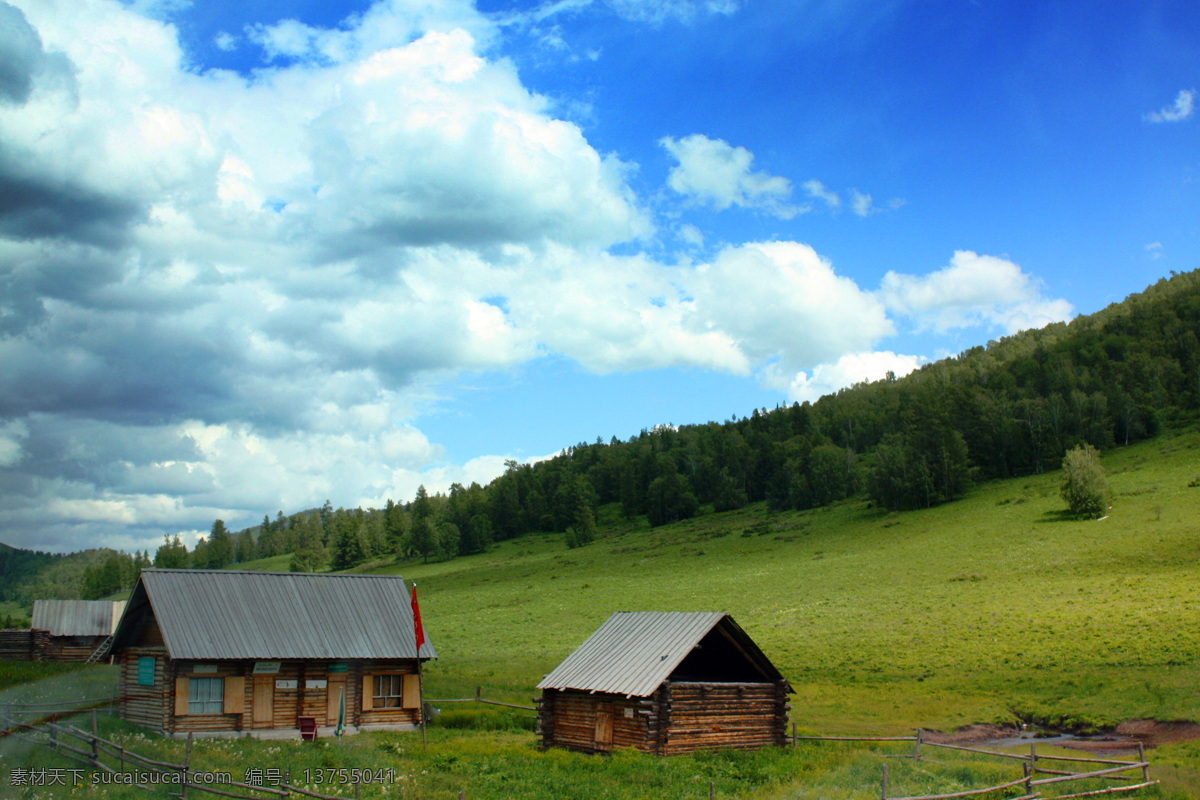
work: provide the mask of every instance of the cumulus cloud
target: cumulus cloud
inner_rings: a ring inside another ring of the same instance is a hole
[[[949,266],[925,276],[912,276],[889,271],[882,279],[879,296],[888,308],[914,320],[919,330],[935,330],[939,332],[977,325],[996,326],[1010,333],[1070,319],[1074,308],[1065,300],[1044,297],[1041,282],[1026,273],[1016,264],[1004,258],[977,254],[970,251],[956,251]]]
[[[1040,293],[1031,277],[989,268],[988,257],[957,253],[953,267],[925,277],[891,275],[880,292],[861,288],[806,244],[782,241],[727,245],[708,256],[652,256],[653,219],[626,180],[633,166],[594,149],[578,126],[555,115],[553,104],[524,86],[511,62],[490,56],[496,25],[463,0],[435,5],[380,3],[331,30],[283,22],[250,32],[270,63],[248,76],[221,71],[199,74],[184,56],[175,28],[113,0],[80,0],[67,15],[38,0],[0,6],[3,53],[16,54],[0,79],[0,483],[0,533],[8,544],[66,550],[92,544],[153,549],[165,532],[206,530],[216,516],[235,527],[256,523],[265,512],[410,498],[422,482],[432,489],[499,475],[506,453],[454,465],[417,424],[446,381],[462,371],[508,369],[553,352],[598,373],[687,366],[756,377],[798,397],[863,371],[846,354],[871,353],[896,330],[887,310],[925,320],[1037,318]],[[749,150],[695,135],[662,143],[678,160],[672,187],[714,207],[742,206],[788,217],[791,183],[754,168]],[[699,249],[705,234],[678,224],[681,241]],[[978,282],[982,296],[960,289]]]
[[[721,211],[733,206],[761,209],[782,218],[794,217],[800,210],[785,203],[792,191],[791,183],[786,178],[752,170],[753,154],[744,147],[735,147],[720,139],[711,139],[701,134],[694,134],[677,140],[668,136],[658,142],[679,163],[669,171],[667,183],[675,191]]]
[[[1193,116],[1195,109],[1196,89],[1180,90],[1172,104],[1156,111],[1145,114],[1143,120],[1154,123],[1178,122],[1188,119]]]
[[[926,360],[917,356],[897,354],[891,351],[869,351],[844,355],[831,363],[819,364],[810,371],[791,372],[774,363],[766,371],[766,384],[785,391],[790,402],[813,402],[823,396],[864,381],[874,381],[884,379],[890,372],[895,378],[903,377],[921,365]]]

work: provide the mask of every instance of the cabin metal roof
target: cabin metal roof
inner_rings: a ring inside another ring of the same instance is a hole
[[[568,689],[643,697],[651,695],[707,635],[719,626],[770,680],[783,680],[782,676],[750,638],[728,614],[720,612],[616,612],[574,652],[539,683],[537,689]]]
[[[149,570],[143,570],[114,639],[114,649],[132,639],[148,605],[157,621],[171,659],[384,659],[417,658],[410,594],[401,576],[296,573],[220,570]],[[436,652],[426,630],[426,641],[419,654],[420,659],[436,658]]]
[[[35,600],[31,620],[31,629],[47,631],[51,636],[107,636],[113,632],[127,602],[123,601],[45,600]]]

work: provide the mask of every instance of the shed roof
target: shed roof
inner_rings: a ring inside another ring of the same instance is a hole
[[[113,632],[127,601],[42,600],[35,600],[30,628],[47,631],[51,636],[107,636]]]
[[[374,659],[418,657],[410,596],[401,576],[293,573],[221,570],[165,570],[143,570],[114,638],[114,648],[129,642],[151,608],[171,659]],[[418,656],[423,659],[437,657],[428,634]]]
[[[539,689],[569,689],[642,697],[651,695],[708,635],[715,631],[728,639],[767,681],[784,680],[782,675],[729,614],[718,612],[616,612],[574,652],[538,684]]]

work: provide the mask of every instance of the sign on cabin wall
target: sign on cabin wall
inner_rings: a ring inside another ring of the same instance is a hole
[[[323,689],[327,688],[327,679],[306,679],[305,686],[306,689]]]
[[[192,674],[209,674],[217,672],[217,665],[213,664],[197,664],[193,666]]]
[[[277,661],[259,661],[254,664],[253,674],[277,674],[280,670],[281,662]]]
[[[296,690],[298,687],[298,680],[280,679],[275,680],[275,688],[281,690]]]
[[[153,686],[154,684],[156,661],[155,657],[140,657],[138,660],[138,685],[147,686]]]

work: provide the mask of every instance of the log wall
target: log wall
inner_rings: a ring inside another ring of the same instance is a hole
[[[1,629],[0,634],[0,658],[15,660],[34,660],[34,632],[29,629]]]
[[[46,635],[35,643],[35,660],[50,661],[77,661],[86,662],[107,637],[103,636],[54,636]]]
[[[173,702],[173,683],[169,686],[166,678],[170,669],[165,647],[137,647],[123,649],[115,659],[119,667],[119,679],[118,694],[120,698],[119,717],[161,733],[167,732],[169,703]],[[156,658],[153,687],[138,684],[139,660],[142,656]]]
[[[787,718],[789,706],[785,686],[773,683],[667,683],[665,703],[660,706],[669,714],[661,739],[661,754],[673,754],[720,748],[750,749],[787,743]]]
[[[787,743],[788,710],[787,683],[686,683],[666,682],[649,698],[628,698],[624,696],[576,691],[545,690],[539,704],[538,721],[539,744],[542,748],[557,746],[588,753],[607,752],[614,748],[629,746],[650,753],[665,755],[721,748],[750,749]],[[611,743],[606,718],[611,708]]]
[[[640,698],[626,698],[622,695],[566,691],[545,690],[539,704],[538,723],[539,742],[542,748],[558,746],[586,753],[608,752],[615,748],[632,747],[648,752],[654,752],[654,743],[647,736],[647,704]],[[612,721],[606,724],[600,722],[602,714]],[[606,726],[611,728],[611,740],[605,733]]]
[[[379,673],[417,675],[415,662],[402,660],[333,662],[327,661],[282,661],[276,673],[254,675],[255,660],[204,661],[170,661],[164,645],[122,648],[116,657],[120,667],[120,717],[165,734],[196,732],[235,732],[261,730],[299,730],[299,716],[313,716],[319,726],[336,725],[341,688],[346,688],[346,724],[356,726],[420,724],[420,707],[363,710],[362,694],[364,678]],[[188,679],[195,677],[225,678],[226,700],[222,713],[186,714]],[[138,685],[139,657],[156,657],[154,686]],[[157,626],[147,626],[146,635],[138,638],[143,642],[162,641]],[[331,663],[346,664],[346,672],[329,672]],[[196,665],[215,666],[215,672],[195,672]],[[263,715],[256,714],[256,685],[262,686],[258,697]],[[279,686],[276,681],[295,682]]]

